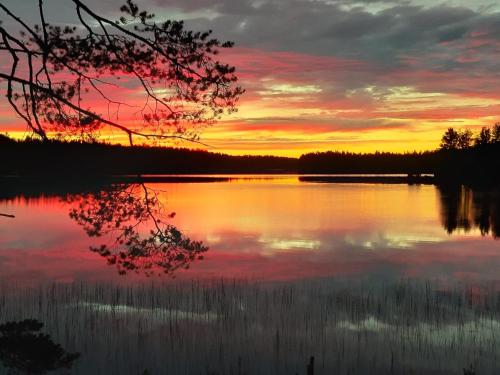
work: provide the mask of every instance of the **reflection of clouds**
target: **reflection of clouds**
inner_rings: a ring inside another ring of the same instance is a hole
[[[311,250],[319,248],[321,244],[321,241],[316,239],[290,238],[270,237],[262,237],[258,240],[263,246],[264,249],[281,250],[291,250],[295,249],[306,250]]]
[[[478,230],[473,230],[466,236],[449,236],[442,227],[436,207],[441,203],[435,187],[379,186],[338,184],[300,184],[295,177],[283,176],[276,180],[268,180],[269,176],[261,176],[254,180],[239,180],[235,183],[205,184],[163,184],[154,186],[167,193],[160,196],[166,206],[179,214],[171,221],[177,226],[189,229],[189,235],[206,243],[211,249],[204,262],[178,276],[186,279],[231,278],[247,278],[267,281],[309,279],[332,276],[342,279],[369,278],[375,280],[388,280],[402,277],[450,280],[498,280],[500,261],[497,245],[489,236],[481,238]],[[57,199],[49,200],[36,198],[29,203],[25,200],[13,202],[8,211],[16,214],[16,220],[2,222],[0,240],[0,261],[3,267],[0,280],[112,280],[117,275],[111,275],[108,267],[87,250],[89,245],[98,245],[101,240],[91,242],[79,226],[67,218],[68,207],[60,204]],[[134,283],[137,279],[129,275]]]
[[[219,318],[219,315],[213,312],[200,312],[184,310],[163,308],[144,307],[128,306],[130,305],[120,304],[116,305],[112,304],[88,302],[79,302],[68,306],[71,308],[80,309],[86,309],[95,313],[119,315],[128,315],[136,317],[142,317],[159,321],[160,322],[167,321],[171,319],[187,320],[195,322],[212,322]]]
[[[230,230],[220,230],[222,231],[213,232],[206,235],[206,243],[213,249],[219,252],[229,252],[233,253],[252,252],[256,252],[260,249],[259,238],[259,233],[255,232],[251,232]]]
[[[387,232],[373,228],[337,232],[330,229],[296,231],[292,233],[285,231],[277,231],[270,233],[230,230],[212,232],[208,237],[217,242],[206,241],[213,251],[205,263],[197,268],[198,276],[209,270],[223,270],[224,276],[241,278],[248,276],[253,279],[272,280],[285,280],[334,276],[345,278],[355,277],[382,280],[390,280],[405,277],[421,279],[460,280],[496,280],[500,261],[497,251],[491,247],[491,242],[483,238],[463,237],[450,237],[438,226],[430,226],[420,225],[418,234],[407,230]]]
[[[219,232],[207,234],[206,238],[206,242],[220,251],[252,252],[258,254],[269,254],[270,250],[283,251],[291,250],[295,251],[306,250],[313,250],[323,248],[322,243],[322,235],[316,231],[309,232],[305,235],[301,236],[292,236],[282,233],[275,235],[268,235],[255,232],[233,231],[222,231]]]
[[[409,234],[401,233],[382,233],[378,232],[369,234],[366,236],[362,234],[357,236],[351,234],[346,236],[345,237],[345,242],[350,245],[374,250],[381,249],[408,249],[413,248],[422,243],[439,243],[445,240],[441,237],[423,234],[407,233]]]
[[[397,374],[422,373],[458,374],[471,354],[480,353],[480,374],[497,374],[500,337],[498,289],[474,289],[479,293],[472,296],[468,285],[444,288],[438,284],[425,282],[401,282],[394,284],[379,284],[326,278],[309,282],[266,284],[218,280],[207,284],[190,282],[178,284],[160,282],[108,289],[88,282],[79,286],[51,284],[18,293],[6,293],[5,309],[0,309],[0,318],[20,313],[46,317],[50,327],[74,327],[77,333],[68,337],[71,343],[85,350],[87,360],[82,365],[94,360],[104,373],[130,373],[129,368],[139,368],[133,360],[146,358],[154,367],[151,373],[206,373],[205,368],[218,369],[222,357],[226,363],[261,364],[260,368],[249,368],[247,374],[291,374],[290,367],[280,371],[268,371],[276,361],[278,336],[280,341],[280,360],[295,369],[303,368],[302,359],[305,353],[315,353],[318,363],[324,363],[320,373],[337,374],[340,364],[357,365],[363,368],[350,367],[352,373],[389,374],[392,366]],[[96,373],[86,368],[79,368],[81,373]],[[414,363],[425,363],[425,368],[420,370]],[[374,371],[370,367],[376,362],[380,364]],[[108,361],[118,357],[121,361]],[[123,368],[110,368],[122,364]]]
[[[371,331],[375,332],[383,330],[390,329],[391,325],[385,323],[372,316],[370,316],[360,321],[355,322],[348,320],[342,320],[337,322],[331,327],[326,327],[334,330],[338,328],[345,329],[351,331]]]
[[[210,233],[211,234],[207,234],[206,239],[207,242],[213,244],[217,244],[221,242],[222,238],[220,235],[218,235]]]
[[[455,342],[467,340],[472,340],[476,337],[489,337],[493,338],[500,337],[500,321],[496,319],[481,318],[464,322],[458,322],[446,323],[439,325],[422,322],[408,326],[406,330],[401,330],[401,324],[390,324],[379,319],[373,316],[369,316],[364,319],[358,321],[342,320],[328,326],[327,330],[335,333],[338,328],[356,332],[371,332],[383,334],[388,331],[398,332],[401,337],[410,341],[419,335],[424,336],[426,341],[430,344],[444,347],[451,342]]]

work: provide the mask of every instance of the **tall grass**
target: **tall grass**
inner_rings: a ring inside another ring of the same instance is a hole
[[[406,374],[463,374],[463,369],[472,365],[479,374],[499,373],[500,325],[500,295],[495,289],[461,286],[444,288],[436,284],[406,281],[394,284],[376,285],[361,282],[348,284],[331,280],[268,285],[220,280],[209,283],[191,282],[171,284],[162,281],[132,286],[114,286],[86,283],[58,284],[23,289],[4,285],[0,290],[0,322],[34,318],[45,323],[44,330],[68,350],[81,352],[81,357],[73,372],[79,374],[140,374],[147,368],[150,374],[306,374],[306,367],[310,357],[315,356],[315,374]]]

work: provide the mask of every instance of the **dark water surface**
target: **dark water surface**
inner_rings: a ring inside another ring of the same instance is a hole
[[[500,196],[497,190],[473,190],[465,187],[439,188],[430,185],[378,184],[331,184],[299,181],[298,176],[247,176],[241,179],[137,184],[104,186],[67,192],[27,187],[0,196],[0,213],[16,217],[0,217],[0,323],[33,318],[45,323],[44,330],[68,350],[82,354],[71,370],[76,373],[137,374],[147,370],[154,374],[305,374],[310,355],[315,357],[315,373],[463,373],[463,368],[471,366],[479,373],[498,373],[500,365],[497,359],[500,341],[500,240]]]

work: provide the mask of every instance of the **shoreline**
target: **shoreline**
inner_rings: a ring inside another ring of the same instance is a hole
[[[0,175],[0,184],[31,182],[48,182],[67,183],[71,177],[71,183],[99,182],[106,183],[195,183],[218,182],[229,182],[235,180],[270,180],[291,177],[297,177],[299,182],[336,183],[359,183],[404,184],[436,184],[436,180],[435,176],[430,174],[420,175],[389,174],[306,174],[289,172],[285,173],[263,173],[213,173],[201,174],[197,173],[191,174],[162,174],[154,175],[150,174],[126,175],[92,175],[88,174],[80,175],[22,175]]]

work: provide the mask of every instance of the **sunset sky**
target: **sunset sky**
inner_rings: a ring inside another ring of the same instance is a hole
[[[450,126],[477,128],[500,121],[500,2],[493,0],[452,0],[443,2],[432,0],[195,0],[144,0],[137,3],[155,13],[159,19],[184,19],[188,28],[199,30],[213,29],[215,38],[235,41],[236,47],[221,54],[221,60],[235,65],[243,87],[247,90],[239,103],[239,111],[202,132],[200,140],[212,146],[209,150],[234,154],[267,154],[297,156],[305,152],[332,150],[363,151],[408,151],[433,149],[438,146],[442,132]],[[0,102],[0,131],[17,136],[24,134],[25,125],[15,117],[3,98]],[[87,4],[104,15],[116,18],[121,1],[86,0]],[[36,19],[33,1],[1,0],[26,18]],[[70,10],[56,5],[64,0],[45,0],[53,9],[49,21],[66,22]],[[118,136],[108,135],[109,139],[120,140]],[[134,96],[134,89],[124,94]]]

